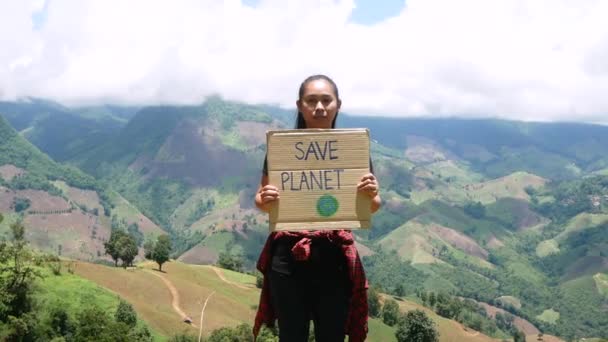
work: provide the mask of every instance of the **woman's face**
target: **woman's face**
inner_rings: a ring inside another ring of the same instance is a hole
[[[307,128],[320,128],[324,129],[331,128],[334,119],[341,106],[341,101],[336,98],[335,92],[331,84],[324,79],[309,81],[305,86],[303,95],[296,103],[299,111],[302,113]]]

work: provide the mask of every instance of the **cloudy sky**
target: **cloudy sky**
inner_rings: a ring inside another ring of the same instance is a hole
[[[293,107],[300,82],[309,74],[324,73],[334,78],[340,88],[344,112],[398,116],[441,116],[494,117],[530,120],[558,120],[608,123],[608,1],[602,0],[208,0],[0,0],[0,99],[10,100],[26,96],[49,98],[69,105],[105,103],[121,104],[200,103],[210,94],[219,94],[225,98],[253,103],[267,103]]]

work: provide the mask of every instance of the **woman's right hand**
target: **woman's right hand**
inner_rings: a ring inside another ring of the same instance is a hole
[[[275,201],[279,199],[280,198],[278,188],[272,185],[269,184],[264,186],[259,190],[262,205],[266,205],[267,204]]]

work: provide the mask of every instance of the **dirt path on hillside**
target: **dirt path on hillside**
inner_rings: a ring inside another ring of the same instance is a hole
[[[162,279],[166,286],[169,290],[172,296],[172,306],[175,312],[180,316],[182,320],[188,319],[191,320],[191,319],[181,308],[179,304],[180,302],[180,298],[179,293],[173,283],[163,275],[155,271],[150,270],[146,269],[146,271]],[[190,323],[193,327],[197,327],[194,323]]]
[[[227,280],[224,276],[222,271],[218,268],[214,266],[209,266],[216,274],[221,280],[229,284],[237,287],[243,289],[247,290],[251,290],[253,288]]]

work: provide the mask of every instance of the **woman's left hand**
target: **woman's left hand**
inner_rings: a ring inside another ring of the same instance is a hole
[[[373,198],[377,195],[378,195],[379,186],[376,177],[371,173],[369,173],[363,176],[358,184],[357,189],[359,192],[363,192],[370,196],[372,198]]]

